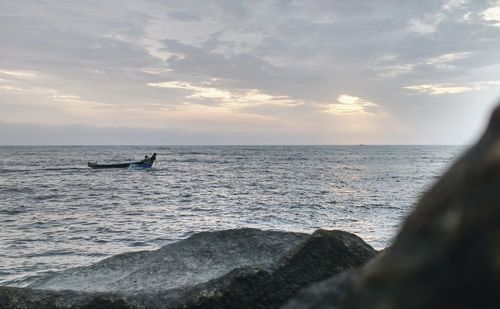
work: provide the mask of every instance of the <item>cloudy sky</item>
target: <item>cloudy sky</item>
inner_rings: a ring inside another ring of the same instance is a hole
[[[484,127],[488,114],[500,98],[500,1],[462,0],[435,1],[360,0],[302,1],[104,1],[0,0],[0,144],[376,144],[466,144],[472,142]]]

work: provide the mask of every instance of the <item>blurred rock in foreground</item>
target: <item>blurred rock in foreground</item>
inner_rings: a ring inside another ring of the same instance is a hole
[[[360,271],[342,275],[316,285],[302,292],[299,297],[289,302],[285,308],[350,308],[390,309],[395,308],[407,309],[420,308],[500,308],[500,106],[492,116],[486,131],[478,143],[469,150],[423,197],[418,203],[414,212],[409,216],[394,243],[386,252],[369,263]]]
[[[298,292],[302,288],[353,267],[358,267],[374,256],[376,251],[355,235],[346,232],[318,230],[311,235],[298,233],[263,231],[252,229],[240,229],[196,234],[187,239],[166,246],[158,250],[129,253],[114,256],[87,267],[79,267],[52,274],[34,283],[31,288],[0,287],[0,308],[276,308]]]

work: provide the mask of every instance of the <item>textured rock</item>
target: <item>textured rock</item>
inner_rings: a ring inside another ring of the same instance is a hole
[[[314,233],[292,253],[284,257],[280,263],[271,271],[266,271],[259,269],[238,270],[219,280],[212,282],[201,290],[194,291],[188,295],[183,303],[183,308],[276,308],[294,295],[301,289],[315,282],[323,280],[344,270],[360,266],[375,255],[376,251],[365,243],[358,237],[347,232],[318,230]]]
[[[296,296],[287,302],[281,309],[301,309],[305,308],[324,309],[332,308],[334,304],[338,303],[340,299],[351,293],[354,283],[359,277],[359,270],[347,270],[335,276],[333,276],[323,281],[314,284],[303,290]]]
[[[354,308],[386,309],[399,308],[403,309],[422,308],[500,308],[500,106],[493,113],[487,129],[481,139],[453,165],[423,197],[417,204],[413,213],[408,217],[394,243],[384,254],[366,265],[356,277],[345,281],[344,292],[338,294],[339,279],[332,278],[332,282],[311,288],[306,294],[290,302],[288,308]],[[303,299],[308,296],[314,295],[309,302]],[[315,305],[320,303],[321,307]]]
[[[318,230],[311,235],[303,234],[242,229],[217,232],[196,234],[188,239],[164,247],[156,251],[124,254],[109,258],[91,266],[72,269],[51,275],[33,285],[41,289],[0,287],[0,308],[192,308],[276,308],[309,284],[325,279],[346,269],[360,266],[375,255],[376,251],[355,235],[346,232]],[[74,290],[61,290],[65,288]]]
[[[164,290],[208,281],[221,276],[238,267],[257,266],[263,268],[270,267],[289,251],[307,238],[308,234],[267,231],[263,231],[255,229],[240,229],[215,232],[198,233],[185,240],[168,245],[158,250],[127,253],[114,256],[87,267],[78,267],[55,273],[33,283],[32,288],[52,290],[69,290],[95,292],[119,291],[123,292],[160,289]]]
[[[11,309],[17,308],[28,309],[76,308],[88,309],[93,308],[121,308],[125,309],[134,308],[118,295],[108,294],[93,294],[71,291],[44,291],[27,288],[4,287],[0,287],[0,308]]]

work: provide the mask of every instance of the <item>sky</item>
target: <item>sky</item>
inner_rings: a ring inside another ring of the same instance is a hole
[[[491,111],[500,100],[500,1],[464,0],[430,0],[408,1],[398,0],[260,1],[151,1],[104,1],[0,0],[0,145],[27,144],[61,144],[75,145],[118,144],[122,145],[151,144],[159,145],[212,144],[470,144],[480,135]]]

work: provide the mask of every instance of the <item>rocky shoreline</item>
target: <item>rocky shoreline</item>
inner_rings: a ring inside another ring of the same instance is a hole
[[[284,308],[288,309],[307,308],[405,308],[498,308],[500,304],[500,168],[500,108],[497,107],[482,138],[450,168],[420,200],[390,247],[379,254],[355,234],[339,231],[318,230],[310,235],[305,234],[242,229],[198,234],[155,251],[128,253],[112,257],[90,266],[76,268],[53,274],[36,282],[29,288],[0,287],[0,308]]]
[[[326,279],[347,269],[358,267],[376,255],[376,251],[356,235],[341,231],[318,230],[311,235],[299,233],[270,231],[263,231],[255,229],[238,229],[215,232],[198,233],[186,239],[154,251],[133,252],[114,256],[87,267],[79,267],[52,274],[33,283],[30,288],[0,287],[0,304],[2,308],[95,308],[97,305],[112,308],[275,308],[283,304],[301,289],[313,283]]]

